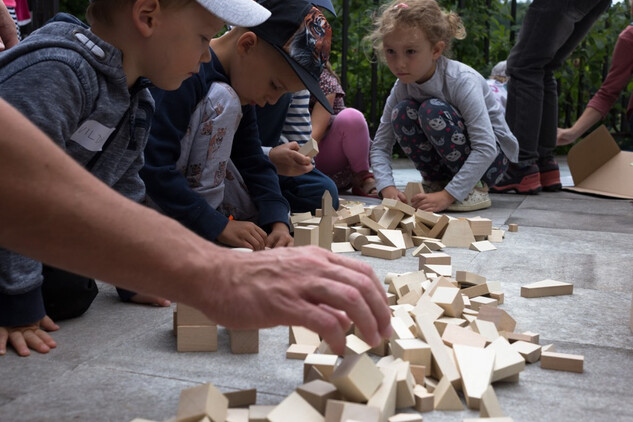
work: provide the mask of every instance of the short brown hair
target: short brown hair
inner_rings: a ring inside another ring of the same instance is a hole
[[[366,37],[379,57],[384,61],[383,48],[383,38],[397,27],[407,26],[413,28],[419,28],[426,36],[432,45],[442,40],[445,44],[445,54],[449,54],[452,39],[462,39],[466,37],[466,32],[461,19],[456,13],[443,11],[435,0],[395,0],[382,6],[374,20],[374,31]]]
[[[91,25],[93,22],[97,22],[109,25],[113,24],[113,12],[118,9],[124,6],[133,4],[136,0],[91,0],[86,12],[86,18]],[[159,0],[161,7],[165,8],[178,7],[183,7],[196,0]]]

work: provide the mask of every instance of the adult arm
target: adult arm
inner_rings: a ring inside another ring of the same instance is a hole
[[[6,6],[3,2],[0,2],[0,51],[8,49],[18,44],[18,40],[17,31],[15,23],[11,17],[8,10]]]
[[[232,328],[261,328],[279,325],[302,325],[321,334],[337,353],[343,353],[346,329],[350,319],[354,321],[367,341],[374,346],[391,332],[385,293],[374,273],[367,264],[333,254],[317,247],[283,248],[249,254],[245,254],[214,246],[174,221],[123,197],[85,171],[40,131],[5,102],[0,100],[0,198],[0,245],[63,269],[109,282],[142,293],[158,295],[194,306],[222,325]],[[18,138],[29,142],[14,142]]]

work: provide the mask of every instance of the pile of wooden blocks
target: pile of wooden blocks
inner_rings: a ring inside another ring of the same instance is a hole
[[[218,325],[206,317],[203,313],[192,307],[180,303],[174,308],[173,321],[173,330],[177,340],[177,352],[214,352],[218,350]],[[235,354],[251,354],[259,352],[259,330],[240,330],[228,329],[231,352]]]
[[[466,218],[456,218],[415,209],[407,204],[393,199],[384,199],[381,205],[366,207],[360,203],[345,204],[336,212],[332,207],[331,195],[326,191],[322,203],[322,207],[314,217],[311,213],[292,214],[291,221],[294,227],[294,246],[316,245],[337,253],[360,251],[364,255],[386,259],[396,259],[405,255],[407,249],[417,247],[413,254],[449,247],[463,247],[478,251],[487,251],[496,249],[493,243],[502,242],[505,231],[492,227],[492,220],[480,217]]]

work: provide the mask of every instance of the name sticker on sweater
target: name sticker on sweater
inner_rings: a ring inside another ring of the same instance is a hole
[[[116,128],[109,128],[98,122],[93,120],[88,120],[83,123],[71,137],[71,139],[88,150],[96,152],[101,151],[104,144],[115,129]]]

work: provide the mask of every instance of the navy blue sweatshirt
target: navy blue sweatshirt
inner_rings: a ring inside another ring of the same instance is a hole
[[[190,229],[205,238],[212,241],[222,232],[228,223],[228,218],[208,204],[204,198],[190,188],[185,177],[177,168],[176,164],[180,156],[180,140],[184,137],[191,117],[199,102],[203,99],[214,82],[224,82],[230,85],[230,81],[215,53],[211,50],[212,58],[211,62],[202,64],[199,73],[183,82],[182,86],[176,91],[165,91],[155,88],[151,90],[156,103],[156,109],[145,154],[145,165],[140,174],[146,185],[147,194],[162,210],[165,214],[177,220]],[[275,167],[262,152],[254,106],[242,106],[243,117],[240,122],[233,141],[231,159],[240,173],[259,212],[258,225],[267,230],[273,222],[282,222],[288,225],[289,204],[281,193]]]

